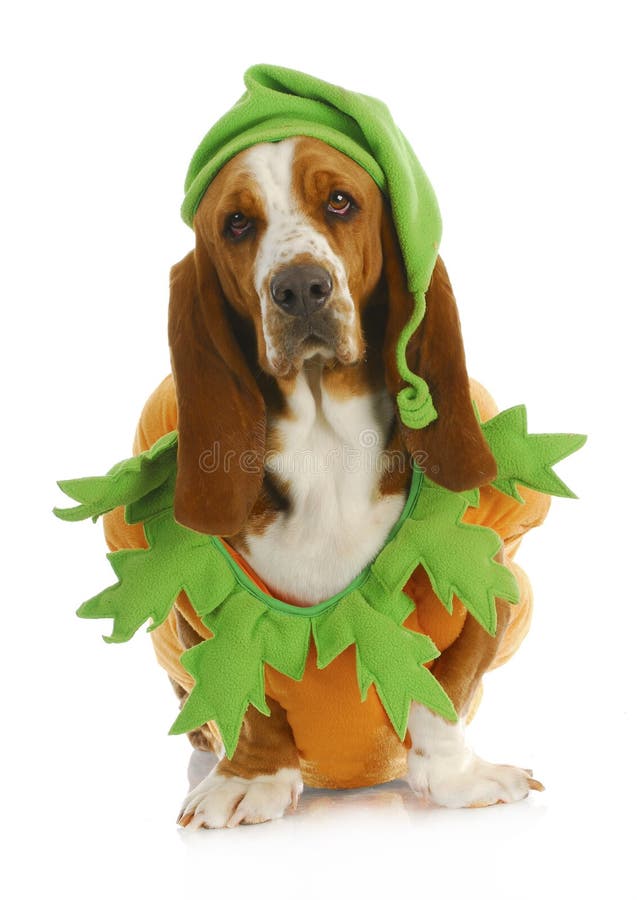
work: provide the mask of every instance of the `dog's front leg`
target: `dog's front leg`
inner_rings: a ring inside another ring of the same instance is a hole
[[[285,712],[279,704],[268,697],[271,716],[267,717],[250,705],[246,713],[236,751],[232,759],[222,758],[210,774],[187,796],[177,823],[190,829],[232,827],[238,824],[254,824],[282,817],[289,807],[295,808],[303,786],[300,772],[298,754]]]
[[[507,603],[497,601],[498,627],[495,637],[491,636],[469,615],[460,636],[435,662],[432,672],[450,697],[459,715],[458,723],[450,723],[419,704],[412,704],[409,721],[409,732],[412,744],[408,757],[408,780],[414,791],[431,799],[437,805],[452,808],[486,806],[518,800],[526,797],[531,789],[543,790],[543,786],[532,778],[530,770],[507,765],[492,764],[478,757],[465,742],[463,721],[482,676],[492,661],[509,619],[510,611]]]

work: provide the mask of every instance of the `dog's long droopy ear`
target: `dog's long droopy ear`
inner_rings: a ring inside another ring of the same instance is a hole
[[[428,383],[438,417],[423,429],[412,429],[400,423],[401,434],[409,452],[433,481],[451,490],[460,491],[489,483],[496,476],[497,466],[481,431],[472,405],[457,307],[447,273],[442,260],[438,256],[426,297],[426,312],[424,320],[409,342],[407,353],[409,368]],[[389,305],[384,352],[387,387],[396,395],[405,385],[398,372],[396,361],[396,343],[413,310],[413,298],[408,289],[402,257],[390,212],[386,209],[383,214],[382,233],[384,272]]]
[[[265,439],[265,410],[264,401],[233,331],[227,305],[214,267],[205,247],[198,244],[197,248],[172,268],[170,285],[169,340],[177,395],[179,435],[174,517],[183,525],[206,534],[230,536],[241,529],[255,501],[262,482]]]

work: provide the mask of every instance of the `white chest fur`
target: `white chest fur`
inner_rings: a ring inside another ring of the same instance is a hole
[[[281,449],[268,455],[267,466],[288,485],[289,510],[279,515],[261,534],[248,537],[246,557],[249,563],[278,596],[292,598],[306,605],[313,605],[343,590],[377,554],[401,513],[405,500],[404,494],[380,495],[379,488],[386,457],[383,452],[393,414],[391,401],[386,393],[337,399],[322,389],[319,369],[308,368],[299,374],[294,391],[288,399],[289,416],[268,423],[277,444]]]

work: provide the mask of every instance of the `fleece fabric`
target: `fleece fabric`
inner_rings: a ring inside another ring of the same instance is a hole
[[[400,376],[408,384],[396,398],[403,423],[412,428],[423,428],[437,417],[427,383],[408,368],[405,354],[408,341],[425,315],[425,298],[438,252],[442,229],[439,207],[432,187],[412,148],[395,123],[386,105],[378,99],[342,88],[298,71],[269,65],[257,65],[248,69],[244,76],[246,91],[236,104],[209,130],[194,153],[186,176],[182,218],[191,226],[199,203],[210,183],[225,163],[238,153],[258,143],[279,141],[292,136],[315,137],[344,153],[364,168],[389,199],[406,272],[409,289],[414,299],[413,313],[397,345],[397,365]]]
[[[495,596],[520,602],[495,665],[511,654],[528,627],[530,600],[529,583],[509,559],[524,532],[544,518],[549,500],[523,487],[515,499],[494,486],[459,495],[434,486],[416,472],[403,515],[374,562],[341,594],[309,609],[281,603],[245,573],[247,568],[225,544],[176,525],[172,516],[171,487],[177,434],[164,432],[177,421],[173,381],[168,378],[147,404],[136,436],[136,456],[114,468],[106,477],[60,483],[82,507],[57,513],[71,521],[111,510],[116,496],[120,505],[107,516],[106,528],[112,564],[121,581],[80,607],[80,616],[114,618],[112,640],[126,640],[150,617],[159,662],[190,696],[171,731],[179,733],[203,726],[222,737],[227,753],[232,756],[248,702],[267,715],[266,693],[286,709],[308,784],[336,787],[375,783],[395,777],[403,764],[407,713],[414,698],[452,720],[456,712],[428,668],[432,660],[458,637],[468,611],[490,632],[495,631]],[[500,465],[499,477],[506,488],[524,481],[561,496],[573,496],[549,467],[583,443],[579,435],[528,435],[520,406],[484,423]],[[205,641],[183,653],[176,635],[176,609]],[[483,390],[473,387],[481,416],[494,413],[492,403]],[[493,559],[503,539],[505,549],[504,566]]]

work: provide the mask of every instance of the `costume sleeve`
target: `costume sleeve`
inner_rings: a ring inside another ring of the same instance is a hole
[[[142,411],[133,442],[133,451],[135,455],[148,449],[163,435],[177,428],[177,405],[173,378],[170,374],[160,384],[148,399]],[[141,523],[130,525],[124,521],[124,507],[118,507],[102,517],[106,541],[110,550],[146,548],[147,544]]]
[[[549,496],[518,485],[519,492],[524,500],[522,504],[488,485],[480,489],[480,504],[478,508],[468,508],[462,520],[474,524],[482,524],[496,531],[503,538],[504,548],[503,563],[512,571],[518,583],[520,594],[520,601],[511,608],[511,617],[494,659],[489,668],[493,669],[505,663],[516,651],[529,630],[533,606],[533,595],[528,576],[512,559],[524,534],[532,528],[541,524],[546,516],[551,502]],[[482,422],[492,417],[498,413],[497,404],[479,382],[471,381],[471,394],[477,405]],[[480,700],[481,691],[477,691],[467,718],[470,722]]]
[[[473,524],[484,525],[496,531],[504,541],[507,556],[511,558],[517,549],[522,537],[528,530],[541,524],[547,515],[551,501],[548,495],[537,492],[520,485],[519,492],[524,500],[523,504],[497,490],[489,485],[480,489],[480,504],[478,508],[469,508],[463,517],[463,521]],[[482,421],[488,420],[497,414],[498,408],[494,400],[484,387],[476,381],[470,380],[471,395],[477,406]]]

